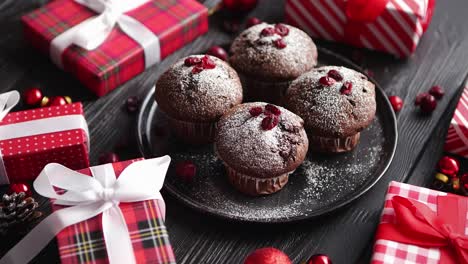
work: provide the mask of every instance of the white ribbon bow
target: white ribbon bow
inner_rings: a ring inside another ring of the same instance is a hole
[[[100,15],[88,19],[62,33],[52,40],[50,50],[50,55],[53,62],[63,69],[62,54],[66,48],[73,44],[87,50],[93,50],[100,46],[105,41],[117,24],[123,32],[142,46],[145,54],[145,64],[147,68],[160,60],[160,45],[158,37],[144,25],[135,19],[129,16],[124,14],[152,0],[73,0],[77,3],[87,7]]]
[[[64,228],[102,214],[102,228],[109,261],[111,263],[131,264],[136,262],[128,229],[122,212],[118,206],[120,202],[135,202],[162,198],[159,192],[163,185],[165,176],[170,162],[170,156],[166,156],[159,158],[139,161],[131,164],[116,178],[112,164],[91,167],[93,177],[81,174],[58,164],[53,163],[47,165],[34,182],[34,189],[43,196],[56,199],[55,204],[72,206],[54,212],[41,222],[0,260],[0,264],[14,264],[27,263],[36,255]],[[54,190],[54,186],[67,191],[60,195]],[[163,216],[166,208],[162,208]]]

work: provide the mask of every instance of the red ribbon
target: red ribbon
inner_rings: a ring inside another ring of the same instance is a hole
[[[468,263],[468,238],[465,234],[465,226],[467,215],[467,199],[453,195],[438,196],[437,201],[437,213],[433,211],[426,205],[417,201],[398,196],[392,198],[392,202],[395,213],[396,223],[383,223],[379,225],[377,232],[376,239],[382,239],[429,248],[439,248],[441,255],[440,263],[449,264]]]

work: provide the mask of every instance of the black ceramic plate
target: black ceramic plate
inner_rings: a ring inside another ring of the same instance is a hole
[[[140,110],[138,121],[138,139],[141,152],[147,158],[169,154],[173,160],[164,186],[167,191],[188,206],[217,216],[234,220],[253,222],[289,222],[313,217],[332,211],[349,203],[368,191],[382,176],[391,162],[395,151],[397,140],[396,118],[389,102],[381,87],[377,84],[376,94],[377,104],[377,113],[374,122],[361,133],[360,143],[355,150],[349,153],[337,155],[309,154],[304,163],[290,176],[288,184],[278,193],[261,197],[250,197],[238,192],[229,185],[222,163],[214,155],[212,146],[194,147],[179,143],[171,136],[164,115],[160,113],[154,99],[154,89],[150,90]],[[340,65],[362,71],[359,67],[348,60],[325,49],[319,49],[319,63],[323,65]],[[174,164],[183,160],[191,160],[197,165],[197,174],[192,182],[186,182],[175,175]]]

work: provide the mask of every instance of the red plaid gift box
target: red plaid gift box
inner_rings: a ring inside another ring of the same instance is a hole
[[[381,219],[377,232],[371,264],[385,264],[402,263],[413,264],[466,263],[468,258],[462,259],[458,258],[458,253],[468,255],[468,249],[463,244],[468,242],[468,210],[468,198],[397,182],[391,182],[388,189]],[[453,249],[449,246],[457,244]],[[394,229],[400,229],[396,234]],[[417,244],[411,244],[414,239]],[[407,222],[403,221],[405,217]]]
[[[191,0],[151,0],[111,1],[95,0],[91,1],[75,0],[55,0],[36,10],[26,15],[22,19],[24,26],[25,38],[36,48],[43,53],[51,56],[52,60],[66,71],[70,72],[97,95],[102,96],[141,73],[147,68],[208,31],[207,9],[197,1]],[[111,20],[115,18],[114,9],[106,6],[108,2],[117,4],[130,5],[137,2],[144,4],[125,13],[119,18],[114,26],[106,29],[109,36],[98,33],[91,33],[87,36],[90,42],[102,38],[103,43],[97,46],[92,43],[84,43],[93,47],[86,50],[74,44],[78,44],[78,39],[83,36],[64,36],[72,34],[75,29],[86,24],[92,18],[103,19],[102,23],[82,29],[81,31],[91,30],[108,27],[106,19]],[[87,2],[98,6],[102,5],[106,13],[98,17],[95,11],[85,6]],[[122,29],[136,25],[136,31]]]
[[[324,0],[286,0],[285,15],[287,23],[300,27],[314,37],[351,44],[355,46],[368,48],[393,54],[399,57],[405,57],[414,52],[421,37],[427,28],[432,16],[435,0],[336,0],[332,1]]]
[[[88,148],[88,130],[81,103],[74,103],[61,106],[47,107],[36,109],[15,112],[7,114],[0,123],[0,149],[1,153],[0,168],[0,184],[5,184],[9,182],[16,182],[20,181],[33,180],[48,163],[54,162],[62,164],[74,169],[80,169],[89,167]]]
[[[448,131],[447,137],[445,143],[444,150],[447,152],[459,155],[468,158],[468,100],[468,87],[465,87],[450,124]]]

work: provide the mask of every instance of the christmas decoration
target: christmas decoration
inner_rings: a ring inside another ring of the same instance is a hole
[[[32,87],[34,88],[30,88],[24,91],[23,95],[23,99],[25,103],[29,106],[35,106],[41,103],[42,99],[43,99],[43,95],[40,89],[36,87]]]
[[[238,12],[245,13],[250,11],[256,7],[258,0],[222,0],[223,8],[231,12]]]
[[[53,214],[41,222],[2,258],[0,262],[27,263],[43,248],[53,239],[55,233],[61,263],[88,263],[90,258],[97,263],[148,263],[175,264],[175,259],[164,223],[165,205],[159,192],[163,184],[165,175],[171,159],[167,156],[146,160],[135,160],[97,166],[78,171],[74,171],[57,164],[49,164],[40,174],[34,183],[34,187],[37,193],[54,200]],[[56,193],[53,186],[59,186],[66,191],[62,194]],[[63,183],[65,176],[67,184]]]
[[[22,192],[26,194],[27,196],[31,196],[32,194],[31,189],[29,185],[25,183],[13,183],[9,185],[8,192],[10,194],[16,193],[20,193]]]
[[[71,104],[73,102],[70,96],[65,96],[62,98],[64,98],[67,103],[67,104]]]
[[[445,93],[442,87],[438,85],[431,87],[429,91],[429,94],[433,95],[435,98],[439,100],[440,99],[444,96]]]
[[[195,0],[174,1],[170,0],[127,1],[111,1],[104,9],[102,5],[97,5],[92,1],[56,0],[48,3],[21,18],[24,25],[25,38],[30,44],[41,52],[50,56],[52,61],[62,69],[71,73],[93,92],[99,96],[103,96],[117,87],[126,82],[204,33],[208,31],[208,9]],[[60,23],[60,27],[55,26]],[[107,21],[109,17],[113,18]]]
[[[458,160],[452,157],[448,156],[445,156],[441,158],[438,163],[438,168],[441,173],[446,175],[450,177],[456,177],[459,171],[459,166],[460,168],[459,162]]]
[[[312,256],[311,256],[309,260],[305,263],[308,264],[332,264],[332,262],[328,256],[323,254],[317,254]]]
[[[397,182],[391,182],[388,189],[382,213],[381,221],[377,229],[373,254],[371,264],[387,263],[390,258],[392,263],[442,263],[447,264],[468,263],[468,257],[466,245],[468,241],[465,235],[466,230],[468,206],[464,197]]]
[[[252,17],[248,19],[246,23],[246,27],[250,27],[261,23],[263,22],[259,19],[255,17]]]
[[[196,165],[191,161],[186,160],[188,161],[184,161],[177,163],[175,169],[176,175],[186,181],[191,181],[196,174]]]
[[[49,103],[48,106],[63,106],[67,104],[67,103],[66,99],[62,96],[55,96],[51,98]]]
[[[406,57],[414,52],[420,39],[430,23],[435,3],[435,0],[420,1],[406,0],[384,0],[364,1],[360,0],[336,1],[292,0],[286,0],[285,17],[287,23],[301,28],[313,37],[348,43],[355,46],[373,49],[393,54],[399,57]]]
[[[46,96],[44,96],[41,101],[40,104],[41,107],[45,107],[48,106],[50,99]]]
[[[285,253],[278,249],[272,247],[268,247],[266,248],[261,248],[254,251],[244,260],[244,264],[290,264],[292,263],[290,259]]]
[[[389,96],[389,99],[393,109],[395,112],[399,112],[403,107],[403,100],[398,96]]]
[[[27,197],[25,193],[21,192],[17,193],[15,192],[10,195],[6,194],[3,195],[0,205],[0,233],[4,234],[10,229],[25,223],[30,222],[37,219],[42,216],[42,212],[36,211],[38,204],[32,197]]]
[[[452,119],[449,126],[447,136],[445,140],[444,150],[449,153],[458,155],[464,157],[468,157],[468,145],[465,138],[468,138],[468,125],[466,121],[468,118],[468,87],[465,87],[460,98],[460,100],[453,115]]]
[[[99,158],[99,164],[115,163],[119,161],[121,161],[120,160],[119,156],[116,153],[110,152],[102,154]]]
[[[222,60],[226,61],[228,57],[226,50],[219,46],[212,46],[207,52],[208,55],[214,56]]]
[[[137,111],[139,108],[139,103],[140,105],[139,98],[135,96],[131,96],[127,98],[126,102],[126,106],[127,110],[129,113],[133,113]]]

